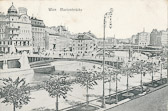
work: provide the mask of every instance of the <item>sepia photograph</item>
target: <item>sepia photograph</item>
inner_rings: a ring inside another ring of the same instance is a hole
[[[0,0],[0,111],[168,111],[168,0]]]

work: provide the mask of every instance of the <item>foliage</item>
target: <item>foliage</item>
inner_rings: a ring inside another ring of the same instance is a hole
[[[147,62],[145,65],[145,67],[146,67],[148,72],[151,73],[153,73],[153,70],[155,72],[159,71],[158,66],[156,63],[151,62]]]
[[[93,70],[87,70],[84,66],[80,72],[79,70],[76,78],[76,82],[81,84],[81,86],[88,87],[89,89],[93,89],[93,86],[96,85],[97,85],[96,79],[97,80],[98,79],[97,72]]]
[[[6,79],[6,78],[0,80],[2,81],[4,86],[1,89],[1,98],[5,99],[1,102],[4,103],[10,103],[10,104],[12,103],[13,104],[15,108],[20,108],[24,105],[28,104],[28,103],[30,100],[31,99],[30,94],[30,89],[29,84],[26,84],[25,79],[21,79],[18,77],[17,79],[13,81],[11,78]]]
[[[67,92],[70,91],[71,91],[72,87],[71,89],[71,83],[65,79],[67,78],[63,76],[59,77],[60,76],[50,76],[50,79],[46,81],[44,81],[44,89],[48,92],[51,97],[54,97],[52,98],[59,96],[57,97],[61,97],[62,96],[65,100]]]
[[[132,73],[140,74],[141,73],[146,73],[147,69],[148,68],[144,66],[146,66],[146,61],[140,60],[136,61],[135,60],[132,64],[132,71],[131,69]]]
[[[105,67],[105,77],[110,79],[106,82],[112,82],[109,80],[116,81],[116,76],[115,78],[116,74],[117,74],[117,75],[121,73],[121,70],[119,70],[113,67]],[[121,79],[117,78],[118,81]],[[111,78],[109,78],[110,75]]]
[[[135,73],[135,66],[132,65],[135,63],[131,62],[127,62],[129,63],[123,63],[121,67],[121,72],[125,77],[128,73],[128,77],[133,77],[133,73]]]

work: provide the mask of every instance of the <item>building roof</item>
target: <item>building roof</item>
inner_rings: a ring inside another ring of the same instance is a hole
[[[60,25],[59,27],[58,25],[58,30],[61,29],[63,31],[67,31],[65,27],[65,26]]]
[[[92,40],[89,36],[83,33],[79,33],[77,37],[73,39],[76,40]]]
[[[37,19],[36,17],[35,17],[31,17],[31,20],[42,21],[44,20]]]
[[[73,38],[75,40],[90,40],[97,39],[97,38],[94,34],[90,33],[90,30],[89,32],[79,33],[78,33],[77,37]]]
[[[36,27],[40,27],[44,28],[45,26],[44,22],[42,22],[44,21],[36,18],[31,17],[30,20],[31,18],[31,22],[32,26]]]
[[[17,14],[17,10],[14,6],[12,2],[12,6],[8,9],[8,14]]]
[[[54,30],[49,28],[45,28],[45,30],[48,34],[49,32],[49,35],[54,35],[58,36],[59,34]]]

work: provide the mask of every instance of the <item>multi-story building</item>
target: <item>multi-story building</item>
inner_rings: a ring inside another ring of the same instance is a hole
[[[46,36],[45,42],[45,46],[46,50],[51,51],[52,51],[56,54],[60,56],[66,55],[66,53],[71,52],[72,52],[72,48],[71,43],[72,45],[72,39],[66,37],[61,35],[51,28],[48,28],[48,26],[45,30],[45,38]]]
[[[168,46],[168,28],[166,31],[162,30],[161,33],[161,44],[164,46]]]
[[[9,19],[5,14],[0,12],[0,52],[4,52],[2,53],[7,52],[11,51],[10,50],[10,47],[8,45],[8,41],[11,39],[8,39],[9,37],[8,38],[9,34],[9,27],[8,29],[9,25]]]
[[[54,50],[55,49],[55,45],[54,45],[57,37],[59,36],[57,32],[56,31],[51,29],[52,28],[46,27],[45,30],[45,49],[48,50]]]
[[[1,34],[1,46],[0,50],[7,53],[12,53],[26,51],[29,53],[33,52],[32,51],[32,37],[31,26],[31,22],[29,16],[27,14],[27,9],[22,7],[19,8],[19,12],[14,6],[12,2],[12,6],[8,9],[8,11],[6,15],[5,14],[1,16],[0,15],[1,19],[6,20],[2,22],[1,21],[1,25],[3,22],[7,25],[3,25],[3,28],[1,28],[2,33]]]
[[[44,20],[42,20],[35,18],[31,17],[32,32],[32,40],[33,52],[38,53],[44,50],[45,50],[45,25],[43,21]]]
[[[157,29],[153,29],[150,35],[150,45],[155,46],[161,46],[162,45],[161,42],[161,32],[158,32]]]
[[[137,34],[138,38],[138,45],[144,47],[149,45],[150,43],[150,34],[148,32],[142,31],[144,32],[141,32]]]
[[[131,43],[135,45],[138,45],[138,36],[136,35],[132,35],[131,39]]]
[[[97,39],[95,35],[90,32],[85,32],[83,33],[79,33],[76,38],[73,38],[72,50],[74,55],[74,56],[78,57],[77,56],[83,57],[84,56],[95,56],[94,53],[97,49]]]
[[[105,40],[105,45],[104,43],[105,47],[106,48],[113,48],[117,43],[117,41],[115,37],[106,37]],[[97,40],[97,44],[98,48],[103,48],[103,38],[98,38]]]
[[[63,36],[67,38],[72,38],[76,37],[76,35],[71,33],[69,32],[71,31],[67,31],[69,30],[64,26],[61,25],[59,26],[56,27],[56,26],[49,27],[54,30],[60,35],[63,37]]]

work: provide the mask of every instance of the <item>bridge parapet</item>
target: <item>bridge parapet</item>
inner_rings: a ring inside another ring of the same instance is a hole
[[[20,54],[14,55],[8,54],[4,54],[6,55],[0,56],[0,61],[7,60],[11,60],[18,59],[22,56]]]
[[[100,61],[103,61],[103,58],[101,57],[75,57],[69,56],[61,57],[53,55],[46,55],[48,56],[44,55],[40,55],[34,54],[32,55],[28,55],[28,57],[42,58],[55,59],[65,59],[69,60],[67,59],[72,60],[81,60],[79,59],[84,60]],[[120,57],[107,57],[106,56],[105,61],[116,62],[123,62],[124,60],[124,58]]]

